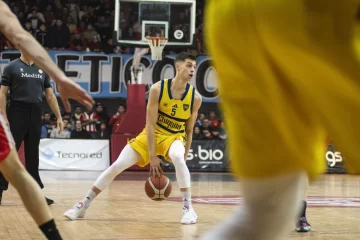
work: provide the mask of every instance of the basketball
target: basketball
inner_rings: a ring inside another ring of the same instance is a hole
[[[166,200],[169,196],[170,195],[172,190],[172,186],[170,181],[169,178],[164,175],[159,176],[161,177],[149,177],[145,184],[145,191],[148,197],[153,200],[157,201]]]

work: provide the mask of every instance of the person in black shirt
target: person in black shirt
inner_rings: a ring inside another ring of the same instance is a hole
[[[71,132],[71,134],[70,138],[73,139],[92,139],[91,135],[84,129],[83,130],[82,124],[80,120],[76,120],[76,125],[75,129]]]
[[[63,124],[57,100],[51,88],[49,77],[37,66],[22,54],[20,58],[12,61],[5,68],[1,80],[1,94],[4,95],[9,92],[9,96],[10,102],[8,108],[8,114],[3,110],[4,119],[8,121],[16,146],[17,151],[24,140],[25,160],[25,166],[30,175],[34,178],[41,188],[45,188],[39,174],[39,146],[41,134],[42,122],[42,112],[41,105],[44,91],[48,104],[57,117],[57,126],[62,132]],[[8,189],[8,182],[0,172],[0,203],[1,205],[2,192]],[[0,102],[0,109],[6,109],[6,99],[3,95]],[[54,203],[53,200],[46,198],[48,205]]]
[[[100,128],[100,130],[96,132],[95,137],[95,139],[109,139],[110,137],[109,132],[107,128],[107,126],[105,122],[102,122]]]

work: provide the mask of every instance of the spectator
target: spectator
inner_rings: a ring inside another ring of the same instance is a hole
[[[48,136],[50,136],[51,131],[55,128],[56,128],[56,121],[51,121],[50,123],[50,127]]]
[[[32,12],[28,15],[27,20],[29,20],[31,23],[32,28],[36,30],[39,27],[41,23],[45,23],[45,21],[44,17],[42,13],[38,12],[36,7],[33,7],[32,10]]]
[[[94,38],[94,37],[98,37],[96,38],[99,39],[99,35],[93,27],[92,23],[88,23],[87,25],[87,29],[82,33],[83,36],[87,42],[88,43],[93,42]]]
[[[46,112],[43,115],[43,120],[41,134],[41,138],[45,138],[49,137],[52,129],[51,126],[50,117],[51,117],[50,113]]]
[[[80,33],[79,30],[76,30],[74,35],[70,41],[70,49],[76,51],[84,51],[86,48],[86,41],[82,38]]]
[[[202,134],[200,130],[200,127],[199,126],[195,126],[194,128],[193,135],[192,139],[195,140],[204,140],[204,136]]]
[[[46,26],[46,25],[42,23],[40,26],[40,28],[36,31],[35,36],[35,37],[40,44],[46,49],[48,48],[50,44],[49,43],[49,37],[47,33]]]
[[[112,44],[112,39],[109,38],[106,42],[103,42],[102,47],[104,53],[107,54],[115,53],[115,51],[116,47]]]
[[[82,124],[80,120],[76,120],[76,125],[75,129],[71,132],[71,134],[70,138],[73,139],[90,139],[92,138],[90,134],[84,129],[83,130]]]
[[[101,124],[104,123],[108,123],[109,121],[109,117],[106,112],[105,112],[102,104],[101,103],[97,103],[96,106],[96,114],[98,115],[98,119],[96,123],[96,130],[99,131],[100,131],[101,127]]]
[[[222,140],[220,136],[219,135],[219,131],[218,127],[211,127],[210,129],[211,135],[211,139],[214,140]]]
[[[83,21],[81,21],[79,25],[79,29],[81,33],[85,32],[87,29],[86,23]]]
[[[78,25],[79,14],[79,10],[80,10],[78,5],[75,3],[70,1],[69,8],[69,15],[73,20],[76,26],[77,25]]]
[[[106,123],[101,123],[100,128],[100,130],[96,133],[95,138],[98,139],[109,139],[110,136],[107,128]]]
[[[210,131],[208,128],[206,130],[205,128],[202,132],[204,137],[204,140],[211,140],[212,136]]]
[[[112,37],[111,34],[111,26],[109,22],[106,22],[105,16],[99,16],[98,21],[95,25],[95,27],[100,36],[101,41],[104,42],[105,42]]]
[[[52,130],[50,134],[50,138],[63,139],[70,138],[70,133],[65,127],[61,133],[59,133],[59,131],[60,129],[56,127],[53,129]],[[67,119],[63,119],[63,126],[67,126],[68,122],[68,120]]]
[[[224,140],[227,139],[227,134],[226,134],[224,121],[221,121],[219,131],[219,137]]]
[[[118,108],[117,112],[113,115],[109,121],[109,125],[112,126],[117,122],[118,125],[121,121],[126,111],[126,109],[124,105],[120,104],[118,107]]]
[[[43,124],[41,128],[41,133],[40,138],[43,139],[44,138],[48,138],[49,134],[48,136],[48,130]]]
[[[87,23],[91,23],[92,24],[96,22],[97,21],[97,17],[95,15],[94,9],[92,7],[88,7],[87,10],[86,14],[83,15],[81,19],[83,21]]]
[[[66,6],[62,8],[62,13],[59,15],[62,16],[62,20],[67,22],[69,15],[69,10]]]
[[[215,111],[211,111],[209,115],[209,120],[210,126],[217,127],[219,127],[219,122],[216,118],[216,113]]]
[[[77,25],[75,24],[74,19],[70,16],[68,16],[66,20],[66,24],[69,30],[69,34],[71,35],[75,34],[77,29]]]
[[[46,9],[43,14],[45,22],[48,26],[52,24],[51,23],[55,20],[56,20],[56,18],[55,14],[52,9],[52,7],[49,3],[49,5],[47,5]]]
[[[78,14],[79,20],[81,20],[81,22],[83,17],[87,12],[88,6],[87,5],[83,5],[82,4],[81,9]]]
[[[209,119],[205,118],[202,120],[202,124],[201,129],[203,131],[209,129],[210,125]]]
[[[91,111],[93,110],[89,110],[86,112],[82,113],[80,119],[82,123],[83,128],[84,127],[87,132],[89,132],[93,138],[96,132],[96,123],[99,118],[99,117],[96,112]]]
[[[198,117],[198,120],[196,122],[197,125],[202,126],[202,122],[204,118],[205,120],[206,114],[204,113],[200,113]]]
[[[73,126],[75,129],[75,124],[77,120],[80,120],[80,118],[83,112],[81,107],[76,107],[75,110],[74,114],[72,115],[71,120]]]
[[[72,125],[69,121],[66,126],[63,127],[66,128],[71,134],[72,130]]]
[[[69,29],[66,24],[65,25],[61,19],[57,19],[55,23],[55,26],[52,27],[51,32],[51,47],[54,49],[58,49],[63,50],[68,48],[69,36]]]
[[[99,36],[97,35],[96,37],[95,35],[91,42],[89,42],[89,50],[93,52],[98,52],[102,51],[102,47],[100,42],[99,40]]]

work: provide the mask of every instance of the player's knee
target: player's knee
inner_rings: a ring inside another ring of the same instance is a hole
[[[175,152],[169,156],[174,164],[181,164],[183,161],[185,164],[184,155],[185,153],[183,152]]]
[[[169,150],[169,156],[171,160],[172,160],[175,165],[185,163],[184,154],[185,156],[185,149],[181,141],[177,140],[171,145],[171,146]]]
[[[126,145],[115,162],[108,168],[107,172],[111,175],[116,175],[120,174],[120,173],[133,165],[137,162],[139,158],[138,154],[130,145]]]

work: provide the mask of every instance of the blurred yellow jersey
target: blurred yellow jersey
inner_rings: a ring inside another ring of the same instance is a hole
[[[163,79],[160,84],[160,91],[157,122],[155,129],[156,153],[159,156],[163,156],[168,161],[172,161],[167,155],[171,144],[176,140],[180,140],[185,146],[186,140],[186,122],[191,116],[194,100],[195,92],[195,88],[188,83],[181,99],[173,99],[170,91],[172,79]],[[136,138],[134,138],[129,142],[130,146],[140,154],[142,158],[137,164],[142,167],[148,164],[150,159],[149,158],[148,147],[146,133],[146,127]]]
[[[228,131],[229,155],[232,169],[239,177],[258,178],[281,175],[304,170],[312,177],[324,172],[326,167],[324,142],[328,133],[346,157],[346,166],[359,173],[360,165],[357,152],[360,146],[360,127],[357,122],[360,117],[360,66],[354,42],[355,38],[356,13],[359,5],[357,0],[208,0],[206,6],[205,41],[217,72],[221,97],[221,106]]]

